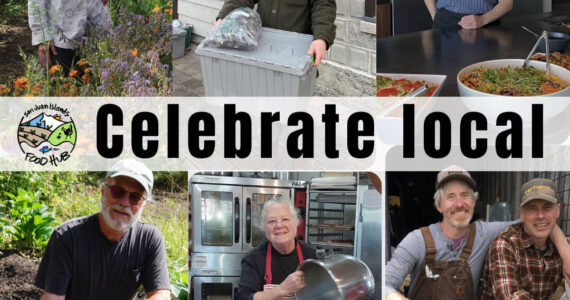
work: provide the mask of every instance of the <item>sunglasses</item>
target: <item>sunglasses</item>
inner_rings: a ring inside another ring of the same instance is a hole
[[[117,185],[110,185],[104,182],[104,186],[110,191],[112,197],[118,199],[120,199],[124,197],[128,194],[128,198],[131,205],[137,205],[144,200],[145,200],[145,197],[139,193],[135,192],[130,192]]]

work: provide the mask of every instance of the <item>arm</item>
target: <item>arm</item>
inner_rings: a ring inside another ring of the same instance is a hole
[[[145,266],[143,271],[142,269],[142,284],[149,299],[170,299],[170,285],[166,260],[166,254],[163,237],[159,229],[151,225],[145,225],[149,227],[149,237],[143,237],[148,240],[146,247],[147,247],[147,253],[145,259]],[[157,298],[150,298],[150,296],[155,296]],[[166,297],[162,296],[166,293]]]
[[[246,6],[252,9],[254,8],[254,6],[257,2],[257,0],[227,0],[223,5],[221,10],[216,18],[216,20],[220,20],[222,19],[232,11],[237,8]],[[216,25],[218,24],[220,23],[216,23]]]
[[[566,282],[570,282],[570,245],[565,235],[559,227],[560,226],[556,225],[551,233],[549,237],[555,246],[562,260],[563,264],[563,271]]]
[[[406,300],[409,298],[407,298],[403,295],[400,293],[396,291],[395,291],[388,295],[387,295],[385,299],[388,300]]]
[[[303,271],[297,271],[290,274],[281,284],[274,288],[267,291],[256,292],[253,297],[254,300],[268,300],[279,299],[286,296],[293,294],[297,291],[305,287],[306,283]]]
[[[40,298],[40,300],[63,300],[65,299],[65,295],[57,295],[50,293],[46,291],[44,291],[44,292]]]
[[[433,21],[437,10],[436,5],[436,0],[424,0],[424,2],[430,14]]]
[[[415,276],[419,271],[420,266],[425,256],[425,243],[421,234],[420,230],[415,230],[407,235],[400,243],[385,268],[386,279],[384,291],[386,299],[406,299],[399,291],[401,285],[408,273],[412,275],[412,280],[415,280]]]
[[[315,55],[315,66],[319,65],[321,60],[325,57],[326,50],[333,44],[335,38],[336,28],[334,23],[336,18],[336,1],[332,0],[310,0],[311,14],[311,29],[313,33],[313,41],[310,46],[308,53],[309,56]]]
[[[468,29],[474,29],[482,27],[496,20],[505,14],[512,9],[513,5],[513,0],[500,0],[496,6],[492,9],[486,13],[482,15],[472,15],[464,16],[458,24],[463,28]]]
[[[489,284],[495,299],[516,299],[521,300],[526,299],[530,300],[534,298],[518,283],[521,279],[518,273],[517,265],[516,252],[515,247],[500,237],[492,243],[486,258],[485,273],[489,276],[489,280],[487,281]]]
[[[170,290],[155,290],[146,293],[148,300],[169,300],[170,298]]]

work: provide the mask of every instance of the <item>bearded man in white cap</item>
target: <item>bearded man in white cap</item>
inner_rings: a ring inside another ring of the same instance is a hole
[[[142,283],[148,299],[170,299],[170,288],[164,242],[161,232],[155,226],[138,221],[144,207],[150,199],[153,183],[153,173],[143,163],[130,159],[118,161],[108,172],[101,189],[101,212],[89,216],[78,218],[65,222],[53,232],[43,257],[34,284],[45,291],[40,299],[132,299]]]

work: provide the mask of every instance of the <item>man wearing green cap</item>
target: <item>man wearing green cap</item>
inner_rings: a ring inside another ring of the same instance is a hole
[[[148,299],[170,299],[170,288],[164,243],[161,232],[155,226],[138,221],[143,209],[151,195],[153,180],[153,172],[140,162],[130,159],[118,161],[108,172],[101,189],[101,212],[92,215],[67,221],[53,232],[39,267],[35,282],[44,292],[40,299],[133,299],[140,285],[144,286]]]
[[[484,283],[482,299],[550,299],[563,278],[563,261],[567,262],[570,254],[570,247],[563,237],[564,233],[555,225],[560,212],[555,186],[552,180],[540,178],[536,178],[524,183],[521,189],[522,199],[520,206],[520,215],[521,223],[510,226],[494,240],[490,247],[485,263],[484,276]],[[551,235],[563,236],[559,239],[548,239]],[[555,245],[553,240],[558,241]]]

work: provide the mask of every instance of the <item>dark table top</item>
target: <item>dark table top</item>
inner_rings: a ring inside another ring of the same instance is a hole
[[[456,76],[461,69],[471,64],[487,60],[510,58],[526,58],[536,41],[532,35],[520,28],[522,24],[539,34],[543,30],[563,32],[570,32],[568,28],[553,24],[568,19],[567,23],[570,23],[570,9],[554,13],[550,13],[508,18],[501,21],[501,25],[481,28],[474,30],[428,30],[377,39],[377,73],[408,73],[431,74],[446,74],[447,78],[439,96],[458,96]],[[569,46],[564,53],[569,53]]]

